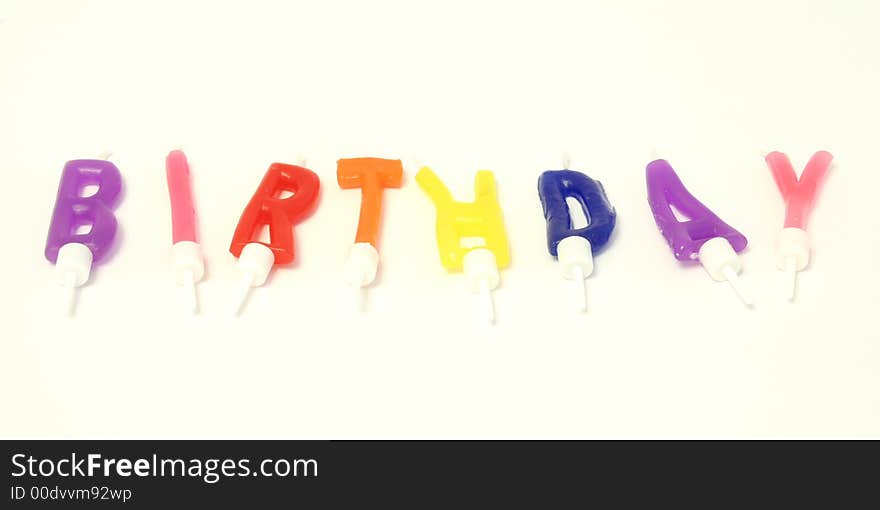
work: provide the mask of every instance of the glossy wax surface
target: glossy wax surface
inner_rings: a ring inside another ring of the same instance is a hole
[[[106,256],[112,245],[117,231],[117,222],[113,212],[122,188],[121,174],[115,164],[105,160],[82,159],[67,162],[64,167],[60,181],[45,248],[45,257],[54,264],[61,246],[68,243],[79,243],[88,247],[93,254],[93,263],[99,262]],[[89,196],[82,196],[88,186],[97,186],[96,192]],[[84,231],[90,225],[88,232],[76,233],[82,226]]]
[[[616,211],[609,201],[601,183],[580,172],[569,170],[557,170],[543,172],[538,180],[538,191],[547,224],[547,236],[548,250],[551,255],[557,256],[557,245],[566,237],[579,236],[588,240],[594,253],[602,249],[608,241],[616,224]],[[571,197],[578,201],[586,214],[588,225],[583,228],[573,228],[566,198]]]
[[[807,218],[813,206],[820,185],[831,164],[833,157],[828,151],[819,151],[814,154],[807,164],[799,180],[796,174],[792,164],[787,156],[780,152],[773,152],[767,155],[765,159],[770,169],[776,183],[786,203],[786,211],[784,227],[805,229]]]
[[[498,201],[495,182],[492,172],[484,169],[476,173],[474,188],[474,202],[463,202],[455,201],[448,189],[430,168],[424,167],[416,174],[416,181],[434,203],[437,212],[436,221],[436,235],[441,262],[447,270],[458,271],[462,269],[464,256],[474,248],[486,248],[494,254],[498,268],[504,268],[510,264],[510,252],[500,205]],[[480,241],[475,244],[469,241]]]
[[[685,187],[669,163],[661,159],[648,164],[646,170],[648,201],[658,228],[672,250],[677,260],[696,260],[701,245],[714,237],[722,237],[728,240],[736,252],[742,251],[748,243],[745,236],[722,220],[689,192]],[[688,219],[681,221],[677,219],[672,208],[673,206]]]
[[[172,239],[174,243],[185,241],[197,242],[195,210],[191,188],[190,169],[185,154],[178,149],[170,152],[166,158],[166,175],[170,198],[172,217]]]
[[[319,178],[315,173],[304,167],[274,162],[267,171],[258,188],[244,210],[236,227],[230,247],[230,252],[238,258],[245,245],[252,242],[258,242],[256,238],[264,225],[268,225],[270,234],[270,243],[262,243],[271,249],[274,255],[275,264],[286,264],[292,262],[295,257],[293,227],[308,216],[316,207],[319,191]],[[293,195],[283,198],[279,197],[285,190]]]

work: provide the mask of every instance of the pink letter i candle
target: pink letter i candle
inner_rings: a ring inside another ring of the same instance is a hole
[[[184,153],[178,149],[169,153],[166,159],[166,174],[170,197],[172,217],[172,264],[175,283],[187,289],[188,308],[191,313],[196,313],[198,309],[198,302],[195,284],[204,277],[204,264],[201,248],[197,241],[195,213],[192,194],[188,161]]]

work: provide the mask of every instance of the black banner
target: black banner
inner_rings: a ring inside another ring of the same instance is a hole
[[[825,502],[829,508],[860,507],[871,501],[876,506],[878,442],[752,442],[408,441],[21,441],[2,442],[7,482],[4,508],[198,508],[214,505],[245,508],[350,508],[354,505],[415,508],[442,504],[452,508],[495,507],[512,503],[536,508],[583,507],[599,503],[646,508],[662,503],[691,503],[706,509],[731,504],[790,507],[793,501]]]

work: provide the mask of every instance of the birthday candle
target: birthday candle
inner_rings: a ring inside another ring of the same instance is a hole
[[[63,169],[45,248],[45,257],[55,265],[58,283],[65,288],[67,296],[66,309],[69,315],[75,310],[76,288],[85,284],[89,277],[92,264],[97,263],[106,257],[112,246],[117,229],[117,223],[113,210],[121,192],[122,180],[118,169],[111,161],[94,159],[83,159],[68,161]],[[97,188],[93,194],[85,197],[85,191],[90,187]]]
[[[348,284],[358,290],[359,305],[362,309],[363,289],[375,280],[379,263],[378,240],[382,209],[383,188],[399,188],[402,183],[403,168],[401,161],[377,158],[353,158],[337,160],[337,178],[339,186],[344,189],[361,188],[361,205],[355,241],[349,252],[345,270],[345,277]]]
[[[182,286],[186,289],[190,313],[196,313],[198,309],[198,302],[195,284],[204,277],[204,262],[202,252],[196,236],[196,222],[191,187],[189,166],[185,154],[179,150],[173,150],[166,157],[166,175],[170,198],[172,217],[172,265],[176,284]]]
[[[477,171],[474,188],[475,202],[456,202],[447,188],[429,167],[424,167],[416,174],[416,181],[433,202],[437,211],[436,222],[436,235],[441,263],[449,271],[463,271],[470,291],[482,295],[485,318],[492,324],[496,318],[491,293],[500,283],[499,268],[508,267],[510,260],[510,253],[500,206],[498,202],[493,174],[487,170]]]
[[[742,267],[737,253],[745,249],[748,240],[742,234],[724,222],[692,195],[687,190],[669,163],[664,160],[656,160],[647,165],[646,169],[648,200],[657,226],[671,248],[676,259],[684,261],[698,260],[714,280],[728,282],[745,305],[751,306],[753,301],[737,276]],[[689,218],[685,221],[677,221],[672,206]]]
[[[538,180],[538,190],[547,224],[547,242],[550,255],[558,258],[563,277],[574,282],[579,309],[584,312],[587,307],[585,280],[593,271],[593,252],[602,249],[608,242],[616,223],[616,211],[611,205],[600,182],[592,179],[582,173],[571,170],[560,170],[543,172]]]
[[[787,278],[787,297],[792,302],[795,296],[797,272],[802,271],[808,265],[810,257],[810,246],[806,228],[806,221],[814,202],[819,186],[831,163],[833,157],[829,152],[821,151],[814,154],[806,166],[799,180],[788,157],[780,152],[773,152],[767,155],[765,159],[786,204],[784,227],[781,231],[776,250],[776,264],[779,269],[785,271]]]
[[[257,190],[243,212],[234,233],[229,252],[238,258],[238,268],[241,274],[241,280],[235,312],[238,316],[246,302],[250,289],[264,284],[273,266],[292,263],[295,257],[293,227],[307,217],[316,206],[319,190],[319,178],[315,173],[305,167],[278,163],[273,163],[266,173]],[[263,226],[269,226],[270,243],[254,241]],[[280,196],[284,190],[293,194],[284,198]]]

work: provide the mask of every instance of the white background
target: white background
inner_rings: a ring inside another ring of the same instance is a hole
[[[880,356],[877,321],[880,231],[877,227],[880,5],[875,1],[467,2],[58,2],[0,0],[0,165],[4,178],[4,239],[0,357],[0,435],[22,437],[544,438],[632,437],[831,437],[880,435]],[[51,266],[42,255],[60,171],[68,159],[93,157],[110,150],[124,177],[125,195],[117,210],[122,244],[113,259],[94,270],[74,320],[63,319]],[[500,321],[493,329],[476,324],[460,275],[445,274],[435,251],[433,206],[412,180],[418,162],[431,165],[460,198],[469,198],[476,169],[494,170],[514,258],[495,297]],[[296,229],[298,264],[276,270],[267,286],[256,290],[242,318],[228,317],[236,273],[228,245],[238,217],[271,162],[294,162],[302,154],[322,180],[318,212]],[[700,267],[680,267],[655,228],[645,197],[644,166],[654,157],[668,158],[693,193],[749,238],[742,275],[760,300],[753,312],[742,307],[725,284],[712,282]],[[589,282],[590,312],[578,314],[547,250],[536,181],[542,170],[559,168],[566,152],[575,167],[602,181],[619,214],[618,228]],[[405,160],[406,185],[385,193],[381,278],[369,294],[369,313],[353,314],[339,271],[354,234],[360,195],[335,183],[335,159],[355,156],[395,157]],[[820,148],[836,156],[809,225],[815,249],[794,305],[781,301],[771,252],[783,217],[783,203],[762,158],[770,149],[788,152],[798,170]],[[203,314],[185,317],[169,275],[170,219],[163,156],[177,145],[189,155],[209,276],[200,286]]]

